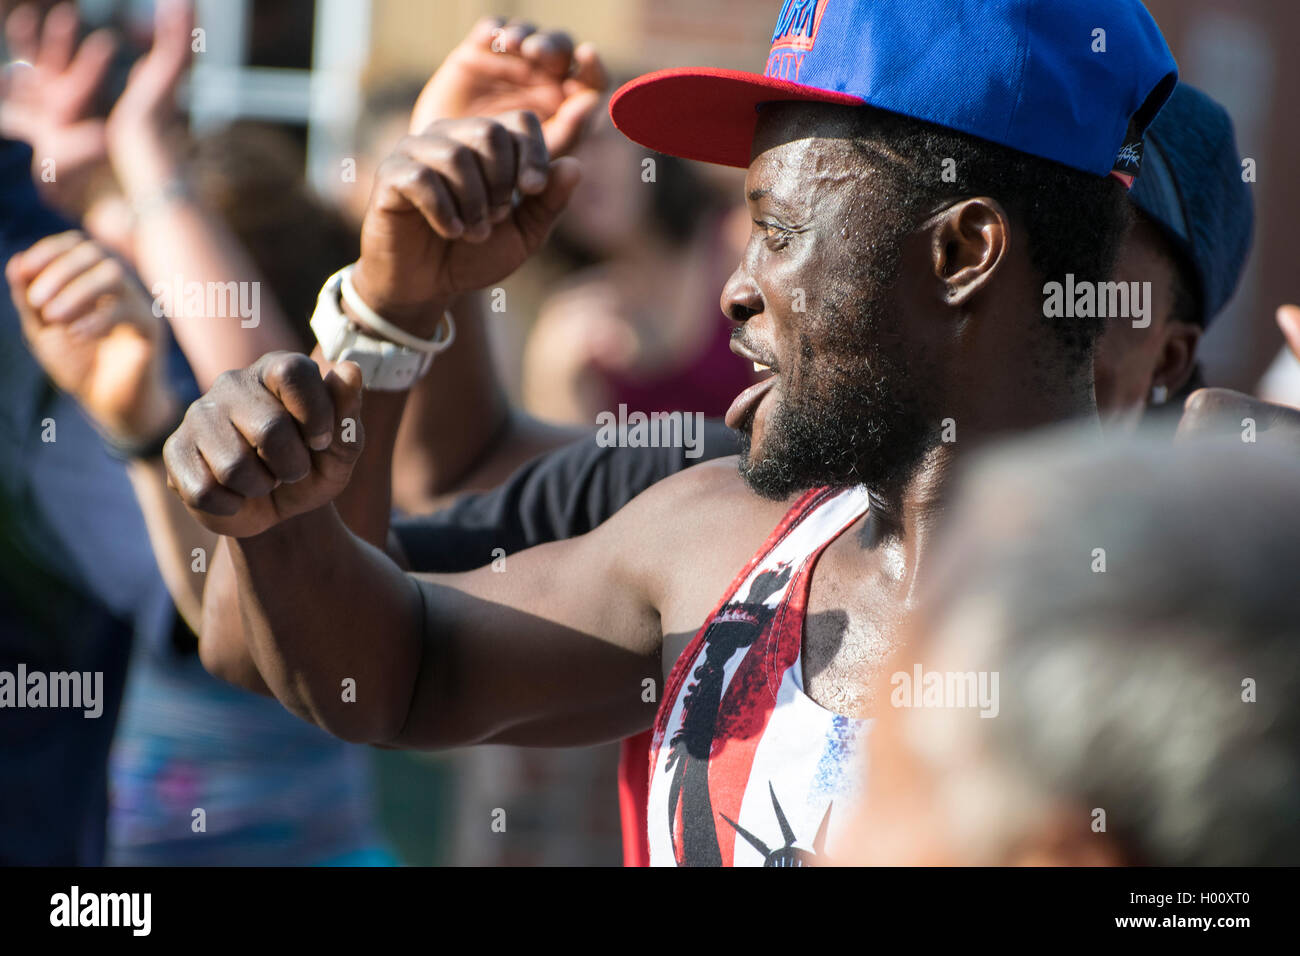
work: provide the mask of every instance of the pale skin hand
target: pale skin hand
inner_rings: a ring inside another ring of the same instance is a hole
[[[1276,321],[1283,334],[1289,348],[1293,355],[1300,361],[1300,306],[1289,304],[1278,307],[1276,313]]]
[[[143,198],[175,174],[178,164],[172,148],[170,132],[176,123],[176,89],[189,65],[191,57],[191,33],[194,24],[192,8],[183,0],[161,0],[155,11],[154,36],[151,49],[132,66],[126,87],[110,113],[106,125],[106,139],[115,174],[129,196]]]
[[[571,39],[563,32],[538,32],[529,24],[492,17],[480,20],[437,70],[421,92],[411,117],[410,132],[418,134],[440,119],[495,115],[519,109],[535,113],[541,121],[546,144],[552,156],[565,155],[576,146],[609,81],[595,48],[587,42],[575,48]]]
[[[66,210],[75,211],[79,204],[87,173],[106,158],[104,121],[91,115],[95,95],[106,76],[116,45],[109,31],[99,29],[77,44],[78,17],[72,3],[61,3],[51,9],[42,24],[37,8],[29,3],[16,7],[5,20],[6,45],[15,59],[31,65],[16,64],[5,71],[0,86],[0,135],[27,142],[33,149],[33,174],[47,199]],[[53,182],[42,174],[53,171]],[[53,161],[52,171],[45,163]]]
[[[164,385],[159,352],[163,321],[154,315],[151,300],[127,269],[101,246],[76,230],[47,237],[9,260],[5,274],[31,351],[56,386],[74,397],[101,429],[120,439],[145,440],[171,421],[177,402]]]
[[[1239,437],[1244,434],[1247,419],[1253,422],[1257,443],[1264,444],[1283,442],[1289,448],[1300,451],[1300,410],[1225,388],[1202,388],[1189,396],[1177,431],[1177,439],[1205,437]],[[1300,360],[1300,306],[1285,305],[1278,308],[1275,318],[1293,354]]]
[[[261,283],[260,310],[254,325],[245,326],[243,315],[171,315],[168,320],[201,388],[208,388],[223,370],[244,367],[266,352],[297,347],[288,323],[252,261],[224,223],[185,197],[160,195],[160,190],[179,177],[181,167],[175,152],[176,89],[190,61],[193,12],[185,0],[162,0],[155,9],[154,36],[151,50],[134,65],[125,90],[110,113],[105,128],[113,171],[140,216],[134,235],[134,260],[148,287],[169,286],[178,275],[188,282]]]
[[[51,381],[74,398],[100,430],[120,440],[145,444],[173,424],[180,402],[165,384],[161,348],[162,320],[152,312],[152,303],[126,268],[86,235],[73,231],[48,237],[9,261],[5,273],[29,348]],[[201,617],[203,576],[190,571],[190,561],[196,547],[212,555],[217,537],[196,523],[167,489],[160,461],[131,461],[127,470],[142,510],[158,566],[176,605],[191,628],[197,631]]]

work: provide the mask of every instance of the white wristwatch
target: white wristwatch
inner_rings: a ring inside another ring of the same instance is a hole
[[[354,361],[362,371],[364,386],[367,390],[399,391],[408,389],[427,372],[436,354],[446,350],[455,339],[455,325],[450,312],[444,313],[443,323],[433,339],[426,340],[413,336],[379,316],[357,294],[350,281],[354,264],[340,270],[329,278],[322,287],[310,325],[328,361]],[[366,323],[363,329],[342,311],[343,301]]]

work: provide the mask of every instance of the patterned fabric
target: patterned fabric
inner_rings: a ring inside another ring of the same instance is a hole
[[[856,752],[871,722],[834,714],[810,699],[803,690],[801,643],[812,570],[825,547],[867,511],[868,497],[863,488],[837,492],[820,488],[801,497],[739,576],[674,666],[654,729],[650,761],[649,834],[651,865],[806,865],[832,846],[858,785]]]

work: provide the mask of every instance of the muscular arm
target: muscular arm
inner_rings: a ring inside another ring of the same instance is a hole
[[[347,485],[338,496],[331,510],[336,518],[359,539],[382,552],[387,542],[391,504],[392,450],[407,400],[406,392],[367,392],[360,417],[367,442]],[[241,580],[232,561],[231,539],[221,537],[212,559],[203,592],[199,656],[209,672],[254,692],[269,695],[273,692],[257,667],[241,601]],[[331,364],[321,358],[318,349],[315,357],[324,372]]]
[[[652,549],[628,548],[625,542],[638,529],[669,526],[684,504],[671,479],[651,490],[591,534],[516,554],[501,573],[488,568],[457,575],[417,576],[403,574],[385,554],[355,538],[328,505],[230,545],[251,654],[270,688],[286,707],[343,739],[401,747],[436,748],[488,742],[564,746],[614,739],[648,726],[654,707],[642,700],[643,681],[660,677],[659,579]],[[344,700],[346,680],[355,680],[355,701]]]

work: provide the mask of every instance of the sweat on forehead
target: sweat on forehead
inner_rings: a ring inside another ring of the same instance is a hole
[[[768,189],[778,196],[791,190],[812,199],[811,193],[845,183],[860,191],[864,177],[871,177],[873,189],[887,188],[891,179],[913,176],[913,162],[891,147],[890,122],[880,111],[865,107],[849,107],[821,104],[775,102],[763,105],[754,137],[748,189],[751,195]]]

